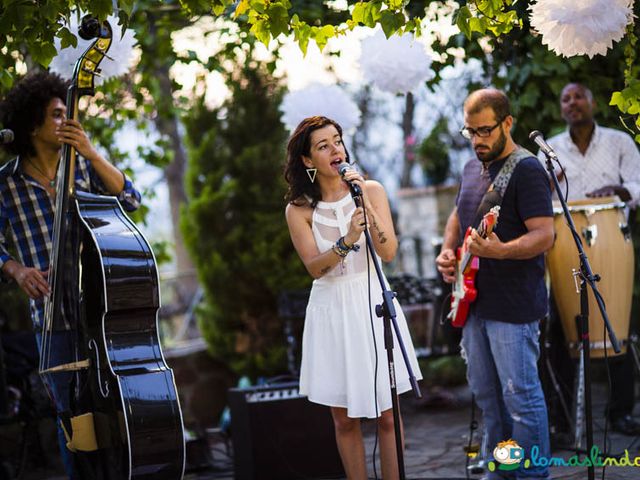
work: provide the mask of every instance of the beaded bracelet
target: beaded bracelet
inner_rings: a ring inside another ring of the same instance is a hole
[[[343,236],[338,239],[337,244],[339,248],[343,250],[350,251],[352,250],[357,252],[359,250],[360,246],[356,244],[355,243],[349,246],[346,244],[344,236]]]
[[[346,257],[349,251],[350,250],[346,250],[342,249],[337,243],[332,246],[332,248],[333,252],[337,254],[339,257],[344,258]]]

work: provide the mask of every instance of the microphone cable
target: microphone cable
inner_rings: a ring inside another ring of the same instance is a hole
[[[566,171],[563,166],[557,158],[556,162],[560,168],[562,173],[565,185],[565,189],[564,198],[565,202],[567,201],[569,194],[569,182],[566,173]],[[557,192],[559,196],[563,194],[561,192]]]
[[[375,429],[374,446],[372,454],[372,460],[374,475],[374,479],[378,480],[376,461],[376,455],[378,444],[379,433],[378,422],[378,418],[380,413],[378,408],[377,393],[378,388],[377,381],[379,363],[377,342],[375,332],[375,327],[372,306],[371,266],[370,256],[376,252],[371,252],[369,248],[369,242],[366,241],[366,232],[365,234],[365,252],[367,264],[367,283],[368,301],[370,325],[373,342],[375,360],[374,365],[374,390],[373,388],[375,411]],[[363,200],[362,205],[365,223],[365,229],[368,229],[368,216]]]

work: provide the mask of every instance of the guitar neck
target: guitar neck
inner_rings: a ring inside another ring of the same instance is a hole
[[[460,272],[465,272],[466,269],[473,256],[472,255],[472,254],[467,251],[462,255],[459,265],[459,268]]]

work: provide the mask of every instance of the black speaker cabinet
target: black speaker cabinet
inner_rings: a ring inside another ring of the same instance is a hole
[[[234,454],[235,480],[291,480],[345,477],[335,440],[332,420],[329,408],[315,404],[299,394],[297,382],[289,383],[274,384],[269,386],[230,389],[228,393],[231,416],[231,431]]]

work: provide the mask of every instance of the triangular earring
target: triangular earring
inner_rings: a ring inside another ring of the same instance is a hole
[[[317,172],[317,168],[308,168],[307,167],[306,172],[312,184],[313,183],[314,183],[316,176]]]

